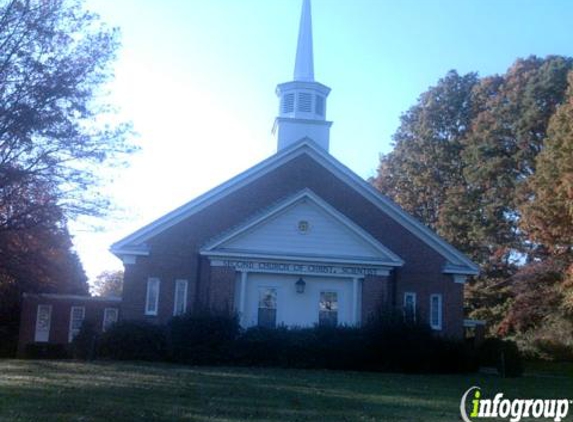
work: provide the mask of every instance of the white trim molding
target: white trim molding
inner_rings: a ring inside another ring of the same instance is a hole
[[[23,298],[36,298],[41,299],[41,298],[57,300],[74,300],[94,302],[120,302],[123,300],[119,297],[111,296],[106,297],[94,296],[71,295],[65,294],[53,294],[37,293],[35,294],[23,293]]]
[[[417,294],[414,292],[404,292],[403,298],[403,302],[404,316],[407,317],[407,313],[408,311],[407,306],[408,298],[412,298],[412,315],[413,321],[416,321],[417,315],[416,316],[417,310]]]
[[[105,307],[102,322],[102,332],[106,332],[109,327],[118,322],[119,318],[119,309],[117,308],[113,308]],[[111,323],[109,318],[107,316],[111,313],[115,313],[115,317],[111,318]]]
[[[486,326],[486,321],[482,320],[472,319],[464,319],[463,324],[465,328],[474,328],[479,326],[484,327]]]
[[[51,325],[52,305],[42,304],[38,304],[37,309],[34,342],[48,342],[49,340]]]
[[[121,256],[122,261],[124,265],[133,265],[137,263],[137,256],[139,256],[140,255],[132,254],[125,254]]]
[[[462,274],[475,275],[479,273],[479,269],[477,265],[431,230],[408,214],[392,201],[337,160],[313,141],[308,138],[304,138],[289,147],[281,150],[274,155],[215,188],[140,229],[112,245],[111,251],[120,258],[124,255],[143,254],[149,253],[146,241],[211,205],[228,195],[264,176],[275,169],[301,155],[309,156],[315,161],[344,183],[348,185],[392,219],[414,235],[438,253],[448,261],[447,267],[451,267],[458,273]]]
[[[353,286],[352,287],[352,320],[355,326],[359,326],[361,322],[361,318],[360,314],[361,308],[361,280],[357,276],[352,279]]]
[[[85,318],[85,306],[72,306],[70,310],[69,326],[68,335],[68,342],[71,343],[75,337],[79,334],[82,325]],[[78,312],[81,316],[81,318],[74,318],[76,317],[75,313]]]
[[[188,293],[188,280],[184,279],[175,280],[174,295],[173,316],[183,315],[187,311]],[[183,286],[183,291],[180,290],[180,286]]]
[[[272,260],[264,256],[239,257],[232,259],[214,255],[209,257],[211,266],[233,268],[237,271],[245,272],[258,273],[302,275],[317,275],[342,278],[363,278],[367,276],[389,276],[392,267],[369,265],[362,265],[352,262],[336,263],[321,261],[307,261],[294,257],[284,257]]]
[[[248,272],[242,270],[240,279],[239,304],[239,309],[238,309],[240,321],[241,326],[245,326],[246,322],[246,306],[247,292]]]
[[[207,256],[212,260],[220,260],[233,261],[240,267],[240,263],[254,261],[252,260],[294,261],[308,263],[341,265],[345,264],[353,266],[366,267],[370,266],[379,268],[389,272],[395,266],[388,262],[382,262],[373,260],[333,257],[328,257],[309,255],[291,255],[263,253],[239,252],[212,251],[214,252],[202,252],[201,255]],[[245,270],[252,268],[252,264],[246,264]],[[378,275],[373,273],[369,275]],[[218,266],[226,266],[224,265],[215,265]],[[378,274],[381,275],[389,275],[387,274]]]
[[[479,273],[479,269],[476,265],[476,271],[468,271],[468,268],[465,266],[453,265],[449,263],[444,266],[442,271],[444,274],[448,274],[464,276],[467,278],[467,276],[478,275]]]
[[[433,330],[442,330],[443,326],[443,298],[442,294],[432,294],[430,297],[430,312],[429,319],[430,325]],[[436,315],[438,320],[434,321],[434,309],[437,313]],[[438,302],[434,302],[435,299]],[[435,305],[438,308],[434,308]]]
[[[145,308],[145,315],[150,316],[158,316],[158,310],[160,291],[160,278],[148,278],[147,285],[146,297]],[[155,288],[155,292],[151,291]],[[151,296],[154,295],[154,297]],[[153,299],[153,301],[150,300]]]

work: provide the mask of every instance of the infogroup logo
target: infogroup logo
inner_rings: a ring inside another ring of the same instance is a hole
[[[559,422],[566,418],[569,412],[570,405],[573,405],[573,400],[565,399],[505,399],[503,393],[496,393],[493,399],[483,399],[480,387],[474,386],[466,391],[462,397],[460,405],[460,411],[462,419],[466,422],[471,422],[481,419],[494,418],[509,419],[510,422],[519,422],[523,418],[549,419],[555,422]],[[469,400],[469,411],[468,408],[468,398]]]

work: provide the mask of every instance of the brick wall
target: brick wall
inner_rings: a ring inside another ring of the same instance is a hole
[[[231,268],[219,267],[213,267],[211,270],[211,276],[209,286],[209,293],[210,309],[215,312],[219,312],[231,314],[233,313],[234,295],[236,275],[235,271]]]
[[[249,184],[227,195],[218,201],[149,240],[150,256],[138,257],[135,265],[127,265],[124,285],[123,308],[126,319],[148,319],[158,322],[165,322],[172,316],[173,304],[173,286],[177,278],[189,280],[189,309],[207,307],[211,304],[232,303],[232,283],[225,282],[215,287],[216,293],[212,298],[209,294],[212,284],[219,275],[212,279],[208,261],[199,256],[199,251],[206,242],[238,225],[276,203],[308,187],[324,200],[402,258],[407,263],[394,274],[392,291],[385,294],[393,296],[391,302],[401,306],[403,292],[413,288],[417,293],[421,314],[426,314],[430,293],[442,293],[444,298],[444,333],[456,336],[463,331],[463,320],[462,307],[463,293],[460,285],[453,283],[452,277],[442,274],[444,258],[407,230],[386,215],[351,187],[343,182],[309,156],[302,155],[277,168]],[[159,316],[150,318],[144,316],[147,277],[158,277],[161,281]],[[378,306],[374,302],[363,304],[363,309],[368,312]],[[377,289],[375,281],[365,281],[366,289]]]
[[[69,333],[71,308],[74,306],[81,306],[85,307],[85,316],[84,321],[88,321],[93,324],[95,330],[101,333],[103,326],[104,308],[111,308],[120,309],[120,300],[66,295],[40,294],[35,295],[24,295],[22,304],[20,328],[19,335],[18,356],[22,358],[25,354],[26,345],[31,344],[35,342],[36,321],[37,315],[38,305],[52,305],[52,310],[51,315],[49,337],[48,343],[55,344],[69,345]],[[121,318],[120,313],[117,317]]]
[[[377,315],[380,310],[392,306],[392,299],[391,276],[366,276],[362,284],[362,317],[361,319],[364,324]]]

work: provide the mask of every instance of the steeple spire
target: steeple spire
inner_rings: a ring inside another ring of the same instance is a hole
[[[299,81],[314,82],[314,77],[313,43],[312,30],[312,21],[310,0],[303,0],[300,23],[297,50],[294,74],[294,80]]]
[[[282,150],[302,139],[308,138],[328,152],[329,148],[329,133],[332,122],[326,120],[326,101],[331,89],[314,80],[312,25],[310,0],[303,0],[293,81],[279,84],[276,89],[276,93],[280,100],[279,113],[272,131],[277,137],[277,151]]]

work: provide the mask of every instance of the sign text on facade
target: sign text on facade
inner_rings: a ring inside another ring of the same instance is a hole
[[[239,271],[265,272],[272,273],[307,274],[334,275],[338,276],[361,277],[369,275],[383,275],[387,274],[387,269],[378,267],[337,264],[314,264],[283,262],[261,261],[247,260],[212,260],[211,265],[213,266],[234,268]]]

